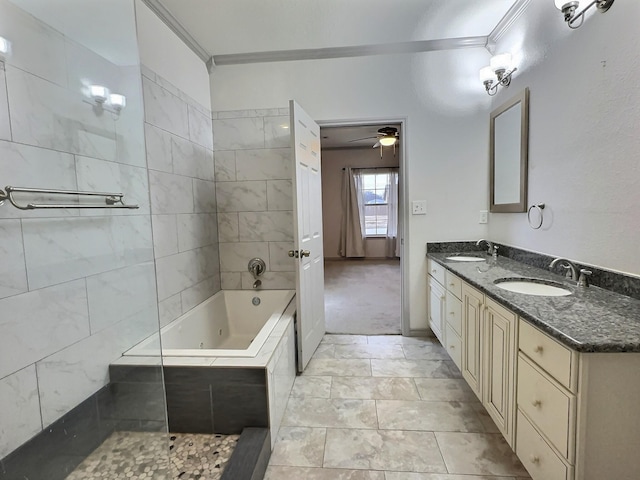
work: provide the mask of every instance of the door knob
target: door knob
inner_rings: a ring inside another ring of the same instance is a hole
[[[296,250],[289,250],[288,252],[288,256],[294,258],[298,258],[299,256],[298,251]]]
[[[300,257],[309,257],[310,255],[310,251],[308,250],[301,250],[300,253]]]

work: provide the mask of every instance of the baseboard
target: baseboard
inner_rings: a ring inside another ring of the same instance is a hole
[[[431,337],[435,338],[435,336],[431,330],[432,329],[410,329],[408,335],[405,336],[414,337]]]

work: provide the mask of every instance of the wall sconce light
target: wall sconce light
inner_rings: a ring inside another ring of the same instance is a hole
[[[583,23],[585,14],[594,4],[600,12],[603,13],[607,11],[613,4],[614,0],[593,0],[580,12],[576,14],[576,10],[578,9],[580,2],[576,0],[554,0],[556,8],[563,12],[565,21],[570,28],[575,29],[579,28]],[[580,18],[580,22],[576,25],[573,24]]]
[[[126,105],[126,98],[124,95],[118,94],[111,94],[109,97],[109,103],[113,109],[117,112],[120,112]]]
[[[4,60],[10,53],[11,49],[11,42],[7,39],[3,37],[0,37],[0,60]]]
[[[494,96],[498,90],[498,86],[508,87],[510,85],[512,75],[518,68],[512,68],[512,61],[511,54],[506,53],[495,56],[491,58],[489,66],[485,67],[480,70],[480,81],[484,84],[486,91],[490,96]]]
[[[106,87],[99,85],[90,85],[89,89],[89,93],[94,102],[101,105],[105,103],[109,96],[109,91]]]

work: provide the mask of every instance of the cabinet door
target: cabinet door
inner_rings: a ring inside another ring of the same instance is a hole
[[[482,370],[481,353],[481,334],[483,314],[484,296],[478,291],[465,283],[462,290],[463,300],[462,323],[462,346],[463,350],[462,359],[462,372],[463,376],[471,388],[481,401],[482,400],[481,381]]]
[[[445,302],[445,292],[444,287],[437,282],[433,277],[429,277],[429,281],[428,285],[429,293],[428,297],[429,299],[428,311],[429,317],[429,323],[432,330],[441,343],[444,345],[444,340],[443,336],[444,330]]]
[[[513,432],[515,409],[515,380],[516,336],[517,320],[515,315],[487,297],[484,315],[484,337],[483,400],[486,409],[509,444],[513,446]]]

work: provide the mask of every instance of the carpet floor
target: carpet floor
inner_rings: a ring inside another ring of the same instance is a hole
[[[371,335],[401,334],[401,277],[399,260],[325,260],[325,320],[327,333]]]

